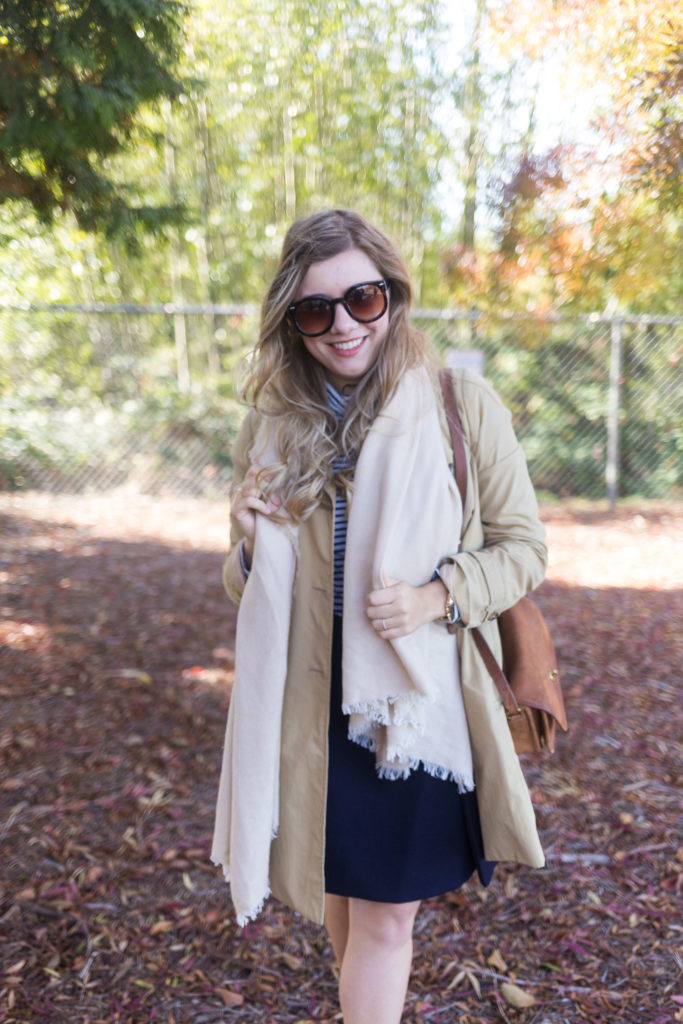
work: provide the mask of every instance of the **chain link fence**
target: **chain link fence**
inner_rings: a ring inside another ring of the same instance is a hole
[[[229,489],[231,474],[230,448],[244,411],[236,400],[236,379],[257,334],[258,309],[239,305],[182,307],[68,306],[0,307],[0,489],[32,489],[67,492],[129,488],[144,494],[223,497]],[[609,498],[612,503],[620,496],[680,498],[683,473],[683,391],[681,384],[683,317],[566,318],[498,317],[418,309],[413,319],[453,364],[467,362],[481,370],[510,409],[540,496]]]

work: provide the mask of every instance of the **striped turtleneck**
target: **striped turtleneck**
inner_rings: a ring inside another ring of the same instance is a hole
[[[333,553],[334,575],[334,597],[333,606],[335,615],[343,615],[343,588],[344,564],[347,530],[347,504],[344,490],[338,487],[336,493],[334,520],[334,546]],[[342,420],[348,399],[339,393],[330,383],[326,382],[328,402],[331,409],[338,421]],[[333,468],[335,472],[347,465],[345,456],[337,456],[334,461]]]

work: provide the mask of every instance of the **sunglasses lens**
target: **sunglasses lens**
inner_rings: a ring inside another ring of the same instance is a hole
[[[378,318],[385,312],[387,305],[385,292],[376,284],[371,283],[358,286],[350,290],[346,295],[345,304],[351,316],[359,322],[369,322]]]
[[[378,319],[386,312],[387,304],[386,286],[384,282],[370,282],[352,286],[342,298],[330,299],[323,295],[314,295],[294,303],[289,309],[295,324],[300,333],[307,336],[319,336],[329,331],[334,323],[337,304],[342,303],[349,315],[357,321],[363,323],[368,323]]]
[[[303,300],[296,304],[295,323],[301,332],[308,335],[316,335],[324,333],[332,326],[332,307],[330,301],[321,297],[313,297],[308,300]]]

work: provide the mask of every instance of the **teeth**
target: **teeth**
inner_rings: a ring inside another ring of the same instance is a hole
[[[363,339],[355,339],[350,341],[341,343],[334,343],[333,348],[344,351],[352,349],[358,347],[361,343]]]

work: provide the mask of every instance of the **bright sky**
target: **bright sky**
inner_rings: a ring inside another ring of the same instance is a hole
[[[564,69],[560,77],[557,61],[549,60],[544,67],[530,68],[530,73],[539,79],[535,102],[535,150],[545,153],[561,142],[589,143],[591,139],[590,119],[601,99],[600,83],[589,89],[576,73]],[[452,70],[466,58],[468,43],[471,38],[477,0],[446,0],[445,9],[450,25],[450,32],[441,52],[445,69]],[[499,153],[504,144],[525,131],[530,109],[530,101],[535,81],[519,79],[519,91],[527,96],[529,102],[521,104],[517,118],[513,123],[495,117],[486,125],[488,149]],[[462,210],[463,194],[455,168],[448,174],[448,167],[444,167],[443,179],[437,191],[442,209],[446,210],[453,227],[457,225]],[[442,124],[456,145],[464,138],[465,126],[463,120],[447,98],[444,102]]]

